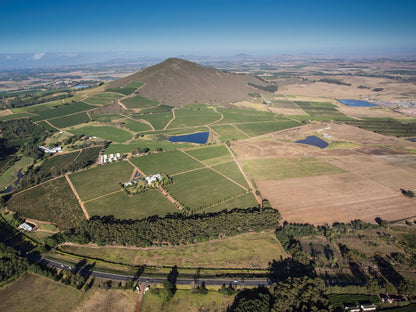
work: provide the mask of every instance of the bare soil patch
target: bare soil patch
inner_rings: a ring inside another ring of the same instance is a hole
[[[416,190],[416,154],[411,154],[410,149],[414,149],[414,143],[398,138],[382,135],[348,125],[329,123],[312,124],[284,131],[273,133],[273,137],[265,137],[261,140],[250,139],[231,143],[232,148],[240,161],[248,160],[254,161],[266,158],[297,158],[313,156],[323,161],[328,162],[348,172],[328,175],[324,172],[320,176],[306,177],[306,173],[301,177],[268,181],[267,177],[257,177],[256,184],[263,197],[269,199],[273,207],[279,210],[284,220],[291,222],[304,222],[316,224],[321,224],[337,222],[348,222],[358,218],[372,223],[377,216],[391,221],[411,217],[416,215],[414,208],[416,201],[405,197],[401,194],[400,189]],[[311,135],[317,135],[328,142],[338,143],[329,148],[323,149],[293,142]]]
[[[0,110],[0,117],[7,116],[13,114],[11,110],[9,109],[3,109],[5,110]]]
[[[377,216],[389,220],[396,220],[401,218],[410,217],[415,214],[414,207],[415,202],[388,188],[371,181],[349,173],[324,176],[306,177],[274,181],[258,182],[257,184],[262,195],[269,200],[273,207],[277,208],[282,215],[283,219],[289,222],[295,222],[317,224],[331,224],[335,222],[348,222],[355,219],[359,219],[374,223]]]
[[[348,157],[325,157],[325,160],[339,167],[365,179],[368,179],[389,188],[394,191],[399,192],[401,188],[406,189],[416,189],[416,169],[401,166],[401,165],[389,162],[380,157],[370,156],[352,156]]]

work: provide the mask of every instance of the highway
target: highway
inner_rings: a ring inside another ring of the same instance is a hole
[[[40,264],[59,269],[67,270],[75,273],[79,273],[84,275],[88,275],[96,277],[120,281],[125,281],[129,279],[133,279],[134,276],[125,275],[121,274],[115,274],[97,271],[91,271],[83,269],[78,269],[71,266],[67,265],[41,257],[36,259]],[[205,283],[205,285],[218,286],[227,285],[231,284],[237,286],[248,286],[252,287],[263,286],[270,286],[271,282],[266,279],[198,279],[197,284]],[[144,282],[150,285],[161,285],[167,278],[161,278],[147,277],[143,276],[135,279],[136,282]],[[175,284],[182,285],[190,285],[196,280],[188,278],[190,279],[177,279]],[[31,258],[29,253],[28,257]]]

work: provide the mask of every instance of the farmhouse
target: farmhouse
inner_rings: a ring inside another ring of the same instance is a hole
[[[149,185],[156,181],[161,181],[162,179],[161,175],[159,173],[157,174],[156,174],[152,176],[148,176],[145,178],[147,182]]]
[[[373,305],[361,305],[361,310],[366,312],[367,311],[376,311],[376,306],[372,304]]]
[[[28,223],[22,223],[19,227],[19,228],[29,232],[33,230],[34,226]]]
[[[41,146],[39,146],[39,149],[43,150],[46,153],[54,154],[61,151],[63,149],[59,146],[55,146],[57,147],[52,148]]]

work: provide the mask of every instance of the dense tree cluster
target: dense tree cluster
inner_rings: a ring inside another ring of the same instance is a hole
[[[323,78],[318,81],[327,83],[340,85],[351,86],[351,84],[349,83],[344,82],[338,79],[330,78]]]
[[[264,86],[256,84],[249,82],[248,85],[261,90],[269,92],[276,92],[278,90],[278,86],[276,84]]]
[[[268,209],[250,208],[252,209],[237,209],[215,213],[187,216],[180,214],[169,215],[162,218],[155,216],[140,220],[123,220],[117,219],[112,216],[100,217],[96,216],[87,221],[83,222],[80,226],[66,233],[66,240],[75,241],[82,243],[94,242],[100,245],[109,244],[140,246],[145,246],[165,244],[177,245],[205,241],[221,237],[230,236],[249,231],[259,231],[275,229],[279,226],[280,215],[276,210]]]
[[[42,127],[35,124],[27,118],[22,118],[20,119],[15,119],[1,122],[0,127],[2,138],[6,139],[10,141],[15,140],[21,140],[27,138],[33,138],[38,137],[45,136],[45,129]]]
[[[247,289],[242,291],[237,295],[233,304],[228,308],[227,312],[286,312],[309,311],[330,311],[331,309],[327,295],[325,292],[325,285],[321,279],[313,279],[306,277],[301,278],[290,278],[273,285],[270,290],[262,287],[254,289]]]

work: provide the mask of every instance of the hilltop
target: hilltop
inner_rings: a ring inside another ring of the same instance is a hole
[[[153,99],[165,104],[176,106],[198,102],[210,104],[225,104],[249,99],[249,93],[258,91],[257,89],[249,86],[248,83],[252,83],[264,86],[269,85],[259,79],[248,75],[238,75],[221,71],[217,69],[204,67],[196,63],[181,59],[175,58],[169,58],[163,62],[149,67],[139,72],[110,83],[108,89],[124,87],[133,82],[145,83],[140,89],[140,94],[148,98]]]

